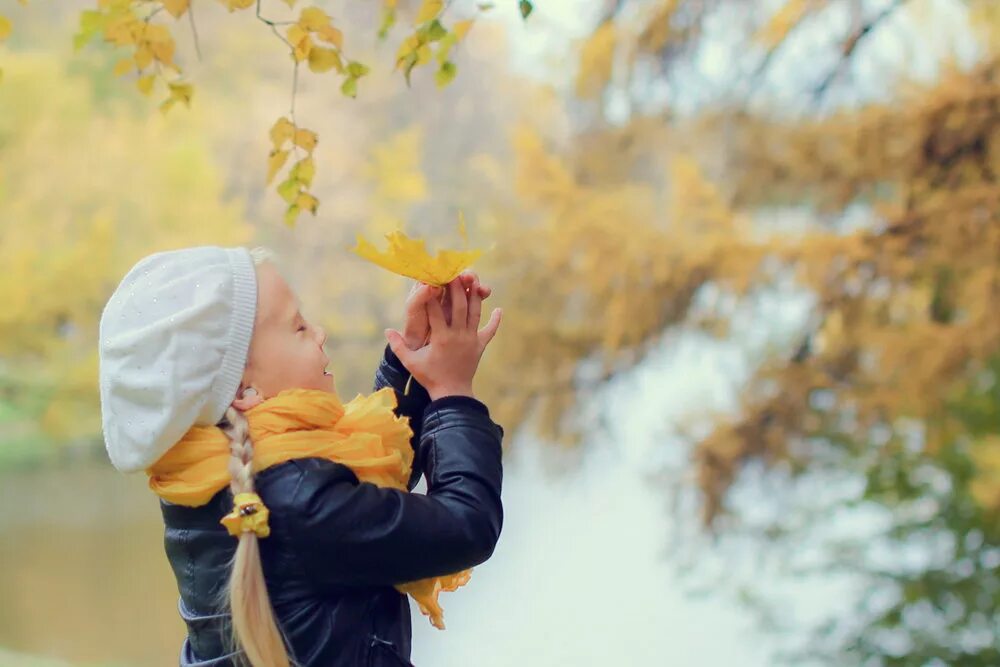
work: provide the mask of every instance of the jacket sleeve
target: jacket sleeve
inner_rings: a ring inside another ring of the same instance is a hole
[[[380,363],[376,371],[373,392],[391,385],[395,392],[397,401],[396,416],[407,416],[413,433],[411,444],[414,451],[414,463],[411,476],[406,487],[411,491],[419,480],[422,470],[420,443],[423,424],[423,415],[431,399],[426,389],[414,379],[410,383],[409,393],[404,396],[403,392],[410,377],[409,372],[387,344]]]
[[[501,499],[502,469],[501,454],[502,428],[491,420],[487,406],[472,397],[446,396],[429,403],[423,416],[421,447],[426,453],[423,463],[429,486],[426,496],[359,481],[350,467],[323,459],[302,459],[294,462],[303,469],[292,499],[295,510],[290,518],[293,545],[307,577],[319,584],[360,585],[389,585],[455,572],[480,564],[492,555],[501,531],[503,519]]]

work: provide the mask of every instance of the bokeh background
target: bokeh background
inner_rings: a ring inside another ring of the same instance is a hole
[[[143,478],[116,474],[104,456],[97,387],[97,325],[104,302],[132,263],[155,250],[210,243],[271,246],[304,304],[305,315],[325,326],[338,389],[346,399],[370,390],[386,327],[400,327],[408,282],[348,253],[358,232],[374,240],[397,227],[435,247],[458,247],[458,214],[465,215],[471,247],[493,248],[474,266],[504,309],[504,323],[483,360],[475,388],[505,429],[505,528],[495,553],[462,590],[442,597],[448,629],[436,632],[413,606],[415,665],[805,665],[994,666],[1000,663],[1000,5],[992,0],[538,0],[526,20],[517,0],[447,3],[441,21],[475,20],[451,55],[458,76],[439,89],[431,64],[413,69],[411,87],[392,65],[422,3],[316,1],[344,32],[345,49],[371,68],[351,100],[334,73],[294,72],[287,47],[249,11],[228,12],[224,2],[194,0],[195,26],[160,11],[151,22],[169,27],[193,98],[161,114],[162,87],[141,95],[134,74],[115,71],[129,51],[85,37],[83,13],[109,4],[68,0],[0,3],[0,69],[0,665],[174,665],[183,633],[156,503]],[[267,180],[270,125],[289,110],[294,78],[297,121],[318,133],[312,191],[320,209],[285,224],[286,203]],[[294,20],[296,12],[277,0],[261,0],[267,16]],[[395,5],[396,25],[377,35]]]

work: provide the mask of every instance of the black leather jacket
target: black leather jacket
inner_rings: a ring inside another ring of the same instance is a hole
[[[391,384],[398,396],[397,414],[410,416],[415,457],[409,489],[413,489],[422,471],[428,480],[426,496],[360,482],[350,467],[319,458],[296,459],[267,469],[256,475],[257,491],[270,510],[271,536],[260,540],[262,566],[271,601],[296,663],[312,667],[355,667],[411,665],[411,626],[409,598],[394,589],[393,584],[457,571],[486,562],[495,548],[503,522],[501,443],[503,428],[493,422],[485,405],[472,397],[447,396],[431,402],[425,389],[413,380],[408,397],[402,395],[408,372],[387,346],[375,377],[374,390]],[[218,522],[232,507],[231,493],[225,488],[203,507],[191,508],[160,501],[165,525],[165,549],[180,590],[179,611],[189,630],[179,658],[182,667],[236,665],[233,655],[227,655],[223,638],[229,631],[227,607],[219,608],[215,600],[222,583],[227,580],[236,542]]]

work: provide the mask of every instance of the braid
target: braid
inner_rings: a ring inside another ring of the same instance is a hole
[[[228,465],[228,469],[231,477],[230,488],[232,494],[254,492],[253,467],[253,445],[249,432],[249,424],[242,412],[231,406],[227,410],[225,416],[225,424],[222,428],[230,440],[230,449],[231,455]]]
[[[288,667],[291,660],[282,634],[278,626],[265,584],[260,557],[258,537],[253,531],[240,534],[228,584],[221,592],[230,609],[232,620],[231,650],[242,648],[245,659],[252,667]],[[230,440],[230,456],[228,468],[231,477],[230,488],[232,494],[254,492],[253,447],[247,419],[241,411],[230,406],[219,426]]]

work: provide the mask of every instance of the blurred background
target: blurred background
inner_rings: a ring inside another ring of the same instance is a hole
[[[457,247],[460,211],[473,247],[494,247],[473,267],[494,290],[487,305],[504,307],[504,324],[482,362],[475,389],[505,429],[504,531],[494,555],[462,590],[441,596],[448,630],[435,631],[413,605],[415,665],[587,665],[1000,665],[1000,3],[990,0],[539,0],[531,7],[513,0],[447,3],[442,22],[475,21],[450,56],[458,75],[441,89],[429,64],[414,68],[410,87],[393,65],[423,3],[316,1],[343,31],[345,50],[371,68],[350,99],[336,73],[294,72],[288,49],[251,11],[229,12],[225,2],[196,0],[178,21],[153,2],[133,3],[171,31],[192,99],[161,114],[162,81],[148,97],[117,63],[132,52],[103,42],[85,14],[115,4],[70,0],[3,0],[0,11],[0,286],[0,666],[173,665],[183,637],[156,499],[140,476],[116,474],[104,455],[97,386],[97,325],[104,303],[128,268],[151,251],[202,244],[271,246],[302,300],[306,316],[325,327],[338,390],[345,399],[370,391],[386,327],[400,327],[409,283],[348,253],[358,232],[375,241],[397,227],[437,247]],[[286,203],[267,181],[270,125],[289,110],[294,80],[296,121],[318,133],[312,188],[320,208],[285,224]],[[261,0],[264,14],[287,20],[308,4]]]

